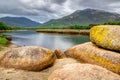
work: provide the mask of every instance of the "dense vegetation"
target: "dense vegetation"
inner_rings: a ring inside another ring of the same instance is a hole
[[[42,27],[38,29],[90,29],[92,27],[90,26],[84,26],[76,25],[72,25],[74,26],[62,27]]]
[[[70,29],[90,29],[92,27],[88,26],[82,26],[77,25],[68,27]]]
[[[29,30],[29,28],[26,28],[14,27],[9,26],[3,22],[0,22],[0,30]],[[31,27],[30,29],[32,29]]]
[[[5,38],[7,37],[1,34],[0,35],[0,49],[1,51],[1,47],[6,45],[10,42]],[[12,28],[4,23],[2,22],[0,22],[0,30],[11,30]]]
[[[107,22],[109,23],[104,23],[104,25],[120,25],[120,22]]]
[[[11,30],[12,28],[4,23],[2,22],[0,22],[0,30]]]

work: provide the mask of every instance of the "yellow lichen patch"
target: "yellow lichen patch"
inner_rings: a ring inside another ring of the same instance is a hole
[[[105,68],[107,68],[107,69],[112,71],[118,74],[120,74],[120,64],[117,64],[111,61],[111,59],[106,58],[103,56],[104,57],[100,56],[100,52],[94,52],[94,48],[92,48],[90,49],[84,50],[84,49],[80,52],[79,56],[79,60],[81,60],[81,59],[86,62],[89,63],[99,65]],[[102,53],[103,53],[103,52],[102,51]]]
[[[105,68],[118,74],[120,74],[120,64],[116,64],[111,62],[111,61],[106,58],[104,58],[100,56],[99,57],[99,53],[98,55],[94,53],[91,51],[84,51],[79,53],[82,53],[76,56],[79,56],[75,58],[77,59],[77,60],[81,62],[82,59],[84,64],[85,63],[87,62],[88,63],[99,65]]]
[[[93,53],[89,53],[92,54],[91,58],[100,65],[116,73],[120,74],[120,64],[114,64],[106,58],[103,58],[98,55],[97,55]]]
[[[71,57],[76,59],[80,61],[82,60],[85,64],[86,63],[95,64],[103,67],[107,69],[116,73],[120,74],[120,54],[117,52],[106,50],[102,48],[97,47],[97,46],[90,42],[82,44],[81,44],[77,46],[70,48],[66,51],[65,52],[65,53],[67,57]]]
[[[47,57],[53,54],[54,53],[50,50],[48,50],[47,53],[46,52],[44,56]]]
[[[119,51],[120,51],[120,43],[119,45],[120,41],[119,43],[120,39],[120,36],[119,38],[120,34],[119,32],[120,30],[120,26],[115,26],[105,25],[101,25],[99,26],[95,26],[92,28],[91,28],[90,32],[90,36],[91,42],[95,43],[97,45],[106,49],[114,50]]]
[[[104,41],[104,43],[103,47],[106,48],[110,49],[112,47],[112,43],[113,37],[112,33],[109,33]]]
[[[104,40],[108,34],[108,31],[109,29],[105,27],[100,26],[97,26],[93,27],[90,31],[90,33],[91,41],[96,42],[98,44],[104,43],[103,42]]]

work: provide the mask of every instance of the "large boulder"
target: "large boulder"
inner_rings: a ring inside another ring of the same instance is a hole
[[[34,46],[27,46],[23,47],[13,48],[9,50],[7,50],[7,51],[0,54],[0,66],[8,68],[13,68],[26,70],[37,71],[41,70],[47,67],[52,65],[54,62],[56,58],[52,51],[48,49],[40,47]]]
[[[68,49],[68,50],[65,51],[65,53],[67,57],[71,57],[81,61],[82,60],[85,62],[93,64],[96,64],[106,68],[110,70],[119,74],[120,74],[120,53],[107,50],[100,48],[97,47],[97,46],[90,42],[86,42],[88,43],[81,44]]]
[[[120,51],[120,26],[110,25],[100,25],[102,26],[97,26],[93,27],[90,31],[90,37],[91,41],[97,45],[106,49],[114,50],[119,51]]]
[[[49,71],[50,74],[55,70],[63,67],[64,65],[74,63],[78,63],[78,61],[74,59],[70,58],[65,58],[61,59],[57,59],[52,67],[50,67],[46,70],[50,70]]]
[[[41,71],[37,71],[37,72],[30,71],[20,70],[12,68],[6,68],[8,69],[4,68],[0,68],[0,80],[48,80],[49,75],[55,70],[63,67],[63,65],[74,63],[77,63],[77,61],[73,59],[68,58],[65,58],[61,59],[56,59],[56,60],[54,64],[54,65]]]
[[[99,66],[88,64],[72,63],[74,64],[68,64],[63,66],[63,68],[55,70],[49,77],[48,80],[120,80],[120,76],[110,71],[106,70],[106,69]]]

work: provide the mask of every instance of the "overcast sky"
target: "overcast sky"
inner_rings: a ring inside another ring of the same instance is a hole
[[[90,8],[104,10],[114,12],[120,13],[120,0],[0,0],[0,17],[9,16],[19,16],[26,17],[39,22],[43,22],[42,23],[51,19],[56,19],[67,15],[72,13],[77,10],[81,10],[83,9]]]

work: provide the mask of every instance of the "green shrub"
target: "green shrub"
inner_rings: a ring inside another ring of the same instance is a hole
[[[8,41],[6,38],[0,38],[0,46],[2,46],[7,45]]]

